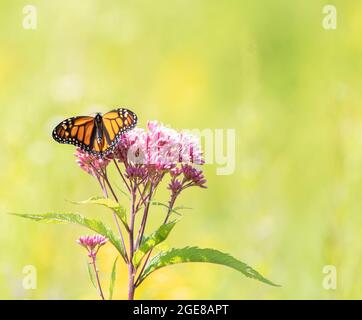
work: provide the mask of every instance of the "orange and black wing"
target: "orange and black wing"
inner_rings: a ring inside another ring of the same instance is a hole
[[[53,137],[57,142],[67,144],[71,144],[76,146],[87,152],[92,152],[95,138],[96,134],[96,128],[95,124],[94,117],[88,116],[81,116],[69,118],[57,125],[53,131]]]
[[[57,125],[53,132],[53,137],[57,142],[74,145],[89,153],[102,157],[112,152],[119,141],[122,134],[134,128],[137,123],[137,115],[128,109],[120,108],[111,111],[103,115],[101,123],[97,122],[94,117],[86,116],[75,117],[67,119]]]
[[[120,139],[121,135],[135,127],[137,123],[137,117],[135,113],[127,109],[119,108],[106,113],[102,116],[103,126],[103,137],[104,143],[102,152],[106,154],[114,149]]]

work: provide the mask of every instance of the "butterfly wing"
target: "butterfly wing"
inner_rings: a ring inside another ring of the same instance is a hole
[[[93,148],[96,132],[96,128],[95,124],[94,117],[88,116],[81,116],[69,118],[57,125],[53,131],[53,137],[57,142],[67,144],[71,144],[76,146],[87,152],[91,152]]]
[[[57,125],[53,132],[53,137],[57,142],[74,145],[89,153],[102,157],[112,152],[119,141],[122,134],[134,128],[137,123],[137,117],[135,113],[127,109],[119,108],[106,113],[102,117],[101,123],[95,120],[95,118],[90,116],[84,116],[69,118]]]
[[[103,153],[108,153],[106,152],[112,151],[115,146],[119,142],[121,135],[135,127],[137,123],[137,117],[135,113],[127,109],[121,108],[116,109],[104,114],[102,118],[103,124],[103,136],[104,144],[102,150]]]

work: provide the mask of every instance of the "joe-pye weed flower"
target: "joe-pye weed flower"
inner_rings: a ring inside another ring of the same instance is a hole
[[[103,193],[103,197],[94,197],[80,203],[103,205],[112,210],[116,228],[116,232],[99,220],[94,220],[75,214],[19,215],[36,220],[51,220],[77,223],[98,233],[98,235],[80,237],[77,242],[86,248],[93,265],[100,296],[105,300],[96,265],[96,260],[98,249],[107,242],[111,243],[117,250],[127,267],[128,271],[128,299],[134,299],[135,290],[143,281],[147,277],[156,270],[175,263],[194,262],[208,262],[227,266],[240,272],[244,275],[271,285],[275,285],[249,266],[227,254],[214,249],[203,249],[196,247],[175,248],[154,254],[154,248],[166,239],[178,221],[174,216],[181,214],[175,208],[175,204],[178,198],[183,191],[192,187],[205,189],[207,182],[202,170],[203,163],[201,146],[198,138],[186,132],[179,132],[154,121],[148,121],[147,130],[136,128],[122,135],[113,152],[102,158],[90,154],[77,148],[75,155],[77,164],[82,169],[95,178]],[[156,205],[160,205],[166,208],[162,223],[156,230],[146,236],[145,232],[147,223],[151,216],[151,208]],[[166,181],[169,198],[166,204],[154,201],[156,191],[160,185],[161,181]],[[111,164],[114,168],[125,190],[121,194],[110,181],[108,168]],[[113,266],[110,292],[113,292],[116,269],[116,261]]]

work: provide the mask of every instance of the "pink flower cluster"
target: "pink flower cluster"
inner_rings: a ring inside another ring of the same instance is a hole
[[[128,192],[130,202],[129,223],[124,224],[129,240],[129,247],[128,251],[124,240],[123,233],[118,220],[118,215],[114,211],[114,216],[124,252],[123,257],[128,266],[129,275],[129,299],[133,299],[135,289],[141,280],[140,275],[149,261],[152,249],[148,253],[144,260],[142,270],[134,280],[137,267],[133,264],[134,253],[140,248],[146,227],[152,200],[161,181],[168,180],[169,198],[167,205],[167,210],[162,224],[167,224],[175,212],[174,206],[180,193],[187,188],[194,186],[206,188],[206,180],[200,167],[204,163],[199,139],[188,132],[179,132],[154,121],[147,123],[147,129],[136,128],[123,134],[111,153],[104,158],[89,154],[78,149],[76,155],[79,166],[88,173],[96,177],[105,197],[111,196],[119,203],[118,197],[109,178],[107,165],[112,161],[116,170],[123,182],[123,186]],[[101,297],[104,299],[96,267],[96,256],[99,248],[107,242],[107,238],[99,235],[80,237],[77,242],[87,249],[89,257],[91,257]]]
[[[155,121],[149,121],[147,124],[147,130],[136,128],[124,134],[121,138],[113,153],[109,155],[107,159],[103,159],[86,153],[78,149],[76,154],[77,162],[81,168],[90,174],[99,178],[102,172],[107,166],[111,158],[125,164],[125,174],[128,179],[139,179],[143,181],[148,178],[157,184],[167,171],[171,174],[172,180],[169,186],[171,190],[175,190],[181,189],[186,186],[196,185],[204,188],[206,181],[201,170],[195,168],[195,165],[202,165],[203,163],[201,147],[199,139],[195,136],[186,132],[179,132],[173,129],[167,127]]]
[[[100,247],[104,245],[108,240],[107,238],[101,235],[98,234],[92,235],[81,236],[76,242],[88,250],[88,256],[92,258],[95,258],[98,251]]]
[[[75,155],[77,159],[76,161],[77,163],[83,170],[92,175],[99,178],[103,173],[103,171],[108,165],[111,159],[107,158],[99,158],[84,151],[83,151],[79,148],[77,148]]]
[[[147,131],[139,128],[130,131],[123,135],[115,153],[117,158],[122,162],[126,161],[133,165],[140,165],[153,166],[158,169],[171,169],[176,163],[186,163],[203,164],[201,148],[199,141],[195,136],[185,132],[178,132],[155,121],[149,121],[147,125]]]

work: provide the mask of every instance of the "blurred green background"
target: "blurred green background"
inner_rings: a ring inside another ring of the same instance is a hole
[[[184,193],[178,203],[191,207],[168,240],[168,246],[198,245],[223,250],[248,263],[283,287],[274,288],[243,277],[233,270],[214,265],[188,264],[168,267],[153,274],[139,289],[135,298],[156,299],[245,299],[362,298],[361,258],[362,242],[362,82],[361,78],[362,64],[362,1],[329,1],[245,0],[211,1],[201,0],[75,1],[7,0],[0,4],[0,259],[0,299],[69,299],[98,298],[87,277],[85,252],[74,241],[88,230],[74,226],[41,224],[8,216],[6,212],[76,211],[111,221],[107,211],[99,208],[74,206],[66,200],[82,200],[101,193],[95,181],[75,165],[72,147],[60,145],[51,140],[51,130],[58,121],[65,117],[98,111],[105,112],[116,106],[128,106],[138,114],[142,128],[148,120],[156,119],[175,128],[234,128],[236,132],[236,169],[232,175],[216,176],[217,163],[204,166],[209,189],[191,189]],[[338,12],[338,29],[326,31],[322,26],[322,7],[327,4],[335,4]],[[37,7],[38,25],[36,31],[22,28],[23,8],[28,3]],[[108,244],[100,253],[103,282],[107,283],[115,252]],[[337,290],[325,290],[322,285],[324,265],[334,265],[337,269]],[[23,290],[24,265],[34,265],[37,269],[37,290]],[[117,298],[126,298],[126,270],[123,265],[119,270],[115,294]],[[166,199],[166,192],[159,197]]]

